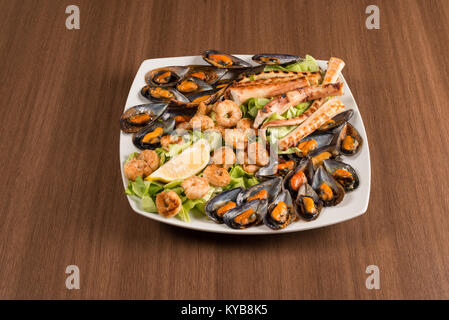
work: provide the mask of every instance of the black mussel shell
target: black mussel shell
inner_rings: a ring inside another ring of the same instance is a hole
[[[289,191],[293,199],[297,197],[298,191],[302,184],[311,183],[313,178],[314,172],[313,166],[309,158],[303,158],[296,168],[292,170],[284,177],[283,182],[283,188]],[[291,181],[294,176],[296,181],[293,182],[297,185],[294,188]],[[297,174],[301,172],[304,174],[302,182],[301,177]]]
[[[319,128],[316,130],[321,132],[326,131],[330,131],[334,129],[343,124],[351,119],[355,111],[351,110],[347,110],[338,114],[328,121],[323,125]]]
[[[134,106],[126,110],[122,115],[120,119],[120,126],[122,131],[128,133],[134,133],[138,131],[148,124],[156,119],[167,109],[168,105],[167,103],[152,103],[148,104],[145,104]]]
[[[174,86],[180,79],[184,77],[187,72],[188,72],[189,68],[184,66],[169,66],[165,67],[159,68],[149,71],[145,76],[145,81],[148,85],[153,86],[158,86],[167,87]]]
[[[201,65],[191,65],[187,66],[189,69],[185,76],[186,77],[194,77],[203,81],[209,84],[214,84],[222,78],[226,73],[226,69],[221,68],[217,68],[213,66]]]
[[[141,90],[141,95],[151,101],[156,102],[161,102],[168,103],[175,102],[188,103],[189,101],[188,99],[174,88],[155,86],[150,86],[146,85]]]
[[[274,230],[282,229],[288,226],[291,222],[295,221],[297,215],[295,206],[289,192],[284,190],[277,196],[269,206],[266,214],[264,220],[264,224]],[[277,211],[281,210],[281,213],[277,212],[275,215],[275,210]]]
[[[245,61],[237,57],[214,50],[208,50],[202,53],[203,59],[212,65],[219,68],[238,68],[251,67],[251,65]]]
[[[212,90],[213,88],[211,85],[204,81],[194,77],[188,77],[179,81],[176,85],[176,87],[177,91],[184,95],[184,96],[188,98],[191,95],[204,91]]]
[[[320,166],[316,171],[313,178],[312,183],[312,187],[319,196],[323,202],[323,206],[327,207],[330,206],[334,206],[338,204],[343,200],[345,193],[344,188],[325,170],[323,166]]]
[[[314,133],[301,140],[298,144],[297,148],[300,150],[296,154],[300,157],[304,157],[316,154],[317,150],[322,150],[327,147],[331,146],[334,140],[334,134],[325,132],[321,133]]]
[[[161,146],[160,142],[160,138],[164,135],[173,131],[175,127],[175,118],[163,119],[162,115],[160,118],[154,121],[133,135],[132,141],[135,146],[140,149],[155,149]],[[150,138],[149,134],[153,134]]]
[[[243,229],[259,224],[264,218],[267,212],[268,203],[267,199],[257,199],[245,203],[237,207],[226,212],[223,217],[223,220],[226,225],[234,229]],[[252,212],[248,217],[245,213],[252,209]],[[245,216],[241,215],[245,214]]]
[[[257,63],[265,65],[274,65],[287,64],[294,63],[300,60],[301,60],[301,58],[297,56],[285,54],[257,54],[252,57],[252,60],[256,62]]]
[[[323,160],[330,159],[339,159],[340,154],[338,149],[335,143],[334,142],[330,144],[332,145],[322,147],[315,150],[309,154],[309,157],[311,161],[312,165],[315,170],[321,165],[322,165]]]
[[[228,190],[227,190],[217,195],[208,201],[205,206],[205,211],[209,218],[218,223],[223,223],[223,219],[224,213],[221,215],[216,212],[230,201],[236,203],[237,195],[244,189],[240,187]]]
[[[359,185],[359,179],[358,175],[353,167],[343,162],[330,159],[323,161],[323,166],[327,171],[331,175],[332,175],[337,182],[342,185],[346,192],[354,191]]]
[[[278,195],[282,188],[282,177],[275,177],[272,179],[270,179],[248,188],[240,193],[237,198],[237,205],[239,206],[247,201],[251,201],[250,199],[255,196],[263,189],[267,191],[268,201],[270,204],[277,195]]]
[[[319,215],[323,207],[323,203],[320,198],[309,184],[305,184],[298,190],[298,195],[295,201],[295,206],[299,215],[304,219],[308,221],[315,220]]]
[[[336,129],[338,133],[337,140],[337,145],[339,152],[345,155],[350,156],[357,154],[360,150],[363,143],[363,140],[358,131],[348,122],[347,122],[340,127]]]
[[[218,91],[214,89],[210,90],[209,90],[196,93],[189,96],[188,98],[191,104],[196,104],[196,105],[202,102],[206,104],[210,104],[215,102],[220,97],[219,92],[220,90]]]

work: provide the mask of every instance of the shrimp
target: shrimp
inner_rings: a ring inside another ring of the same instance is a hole
[[[259,170],[259,166],[258,166],[254,164],[243,164],[242,166],[243,170],[247,172],[248,173],[254,173],[258,171]]]
[[[215,165],[211,165],[207,166],[203,173],[203,177],[212,185],[218,187],[223,187],[229,184],[231,180],[230,176],[227,170],[224,168],[219,167]]]
[[[134,159],[127,161],[124,165],[124,172],[126,177],[130,180],[135,181],[139,176],[141,177],[150,175],[153,171],[152,170],[147,163],[143,160],[135,159]]]
[[[207,130],[213,128],[215,125],[213,120],[209,117],[205,115],[199,114],[197,115],[196,115],[191,119],[189,123],[192,128],[195,129]]]
[[[245,149],[247,145],[248,141],[248,137],[245,135],[243,130],[234,128],[235,129],[232,129],[226,130],[224,140],[225,140],[225,144],[233,148],[238,149]]]
[[[242,117],[242,113],[238,105],[234,101],[230,100],[225,100],[215,105],[214,110],[216,114],[216,121],[218,125],[228,128],[234,127]]]
[[[248,118],[243,118],[239,120],[236,125],[236,128],[245,130],[247,129],[251,129],[253,127],[253,123],[254,121]]]
[[[260,143],[258,142],[254,142],[248,145],[248,158],[250,162],[248,163],[254,164],[254,163],[259,166],[264,166],[268,164],[270,159],[269,156],[268,152],[264,146]]]
[[[225,168],[227,168],[234,164],[236,160],[236,156],[234,152],[231,148],[227,147],[222,147],[216,150],[215,150],[211,159],[211,163],[218,166],[222,166]]]
[[[196,115],[206,115],[210,112],[212,107],[210,105],[206,105],[204,102],[200,102],[197,110]]]
[[[141,152],[137,158],[138,160],[142,160],[146,162],[146,164],[150,167],[151,171],[150,173],[146,174],[147,175],[151,174],[154,171],[159,168],[160,160],[159,155],[153,150],[145,150]]]
[[[181,129],[188,130],[192,129],[191,124],[190,126],[190,122],[181,122],[177,124],[176,125],[176,129]]]
[[[159,214],[164,217],[169,218],[175,216],[180,210],[182,206],[182,200],[175,191],[171,190],[170,191],[162,192],[156,195],[156,206]]]
[[[176,144],[180,144],[184,143],[184,140],[182,136],[171,135],[169,134],[162,137],[160,142],[163,149],[167,151],[169,151],[171,145]]]
[[[210,188],[208,181],[204,178],[196,176],[191,176],[193,177],[188,178],[182,182],[181,186],[184,188],[184,191],[188,199],[197,199],[201,198],[205,195],[206,195]]]

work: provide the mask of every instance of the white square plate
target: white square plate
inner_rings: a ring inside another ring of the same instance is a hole
[[[274,231],[263,225],[257,226],[242,230],[232,229],[223,224],[218,224],[205,217],[200,219],[192,217],[190,224],[175,218],[166,218],[154,213],[149,213],[142,210],[136,198],[128,196],[129,203],[134,211],[146,217],[165,223],[185,228],[210,232],[247,235],[262,234],[276,234],[300,231],[322,227],[342,222],[356,217],[366,212],[368,206],[370,191],[370,177],[371,173],[369,149],[368,142],[363,122],[355,100],[343,76],[339,80],[344,82],[344,94],[340,99],[346,106],[345,110],[354,109],[354,115],[350,121],[358,131],[364,140],[361,150],[357,155],[350,157],[343,157],[343,161],[354,167],[360,177],[360,186],[354,191],[346,194],[342,202],[338,206],[324,208],[316,220],[308,222],[300,220],[293,223],[283,230]],[[140,90],[145,84],[144,75],[150,70],[161,67],[175,65],[208,64],[199,56],[187,56],[183,57],[150,59],[143,61],[133,81],[124,110],[139,104],[148,103],[140,94]],[[139,151],[132,143],[131,135],[120,132],[120,164],[124,189],[129,184],[124,175],[123,165],[129,154]],[[251,55],[235,55],[252,64]],[[327,69],[327,61],[319,60],[318,63],[323,70]]]

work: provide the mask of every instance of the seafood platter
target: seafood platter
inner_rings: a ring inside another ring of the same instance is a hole
[[[120,122],[120,163],[125,192],[134,211],[149,218],[180,227],[210,232],[240,234],[271,234],[300,231],[327,226],[351,219],[366,212],[369,200],[370,184],[370,161],[368,143],[362,119],[353,96],[342,74],[345,63],[342,59],[331,57],[327,60],[316,60],[310,55],[272,54],[238,55],[207,49],[199,56],[150,59],[142,63],[133,82]]]

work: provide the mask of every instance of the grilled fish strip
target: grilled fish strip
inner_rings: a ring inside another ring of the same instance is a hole
[[[295,89],[304,87],[310,85],[306,77],[297,78],[291,77],[286,77],[284,78],[279,78],[265,79],[242,83],[236,83],[230,86],[228,92],[231,98],[239,105],[243,104],[245,102],[250,98],[266,98],[276,96]]]
[[[302,88],[290,91],[276,98],[267,104],[261,109],[259,110],[254,122],[254,128],[258,128],[262,123],[263,121],[274,113],[282,114],[291,107],[303,102],[331,96],[341,96],[343,93],[342,88],[344,83],[337,83],[333,84],[329,84]]]
[[[288,77],[299,78],[306,77],[311,85],[315,85],[319,84],[322,78],[321,72],[317,71],[318,72],[300,72],[290,71],[275,70],[271,71],[265,71],[257,73],[251,74],[242,78],[239,82],[240,84],[243,83],[260,80],[266,79],[279,78],[284,78]]]
[[[265,130],[263,130],[268,127],[272,127],[294,125],[299,125],[304,121],[312,114],[319,109],[320,106],[322,106],[326,99],[322,98],[320,99],[316,99],[313,103],[304,113],[297,117],[289,119],[281,120],[275,120],[267,122],[262,126],[262,137],[264,137]],[[338,58],[330,57],[328,64],[328,68],[325,75],[322,85],[325,85],[329,83],[333,83],[337,82],[342,70],[345,65],[344,61]]]
[[[336,99],[332,99],[324,104],[300,125],[279,141],[279,150],[286,150],[290,147],[296,146],[299,142],[320,127],[326,122],[336,115],[344,110],[344,106],[340,100]]]

